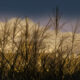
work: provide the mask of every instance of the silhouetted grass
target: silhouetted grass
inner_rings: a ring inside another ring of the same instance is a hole
[[[54,21],[51,17],[48,23],[45,27],[40,27],[40,25],[38,24],[34,24],[31,28],[31,32],[29,28],[30,27],[28,23],[28,19],[26,17],[25,20],[25,25],[21,24],[21,20],[22,21],[20,18],[16,18],[14,22],[12,27],[10,27],[11,25],[7,20],[4,24],[4,25],[1,26],[0,31],[1,31],[0,34],[0,80],[80,80],[80,58],[79,56],[77,57],[74,56],[73,48],[75,47],[74,45],[75,39],[75,35],[78,27],[78,23],[77,23],[73,32],[72,33],[72,40],[71,42],[72,44],[70,49],[67,45],[65,50],[63,46],[65,41],[68,37],[62,35],[58,44],[57,43],[57,39],[59,34],[60,28],[64,26],[64,24],[63,23],[61,27],[59,24],[59,20],[60,20],[58,8],[56,10],[56,14],[55,19]],[[51,29],[49,28],[54,27],[55,35],[55,45],[51,44],[52,45],[56,47],[54,48],[52,48],[52,52],[49,52],[47,48],[47,52],[45,51],[46,49],[46,45],[45,40],[51,39],[50,38],[51,35],[47,33]],[[10,51],[7,50],[8,46]],[[50,24],[51,23],[53,24]]]

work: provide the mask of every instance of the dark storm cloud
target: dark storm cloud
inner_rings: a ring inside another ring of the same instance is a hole
[[[2,16],[6,15],[10,16],[11,14],[11,16],[15,15],[28,16],[40,16],[38,17],[48,15],[52,13],[52,10],[54,13],[56,5],[58,5],[60,9],[60,12],[66,16],[72,17],[70,16],[74,17],[72,16],[80,16],[80,0],[0,0],[0,15],[4,15]]]

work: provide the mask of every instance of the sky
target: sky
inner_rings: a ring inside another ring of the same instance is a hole
[[[80,16],[80,0],[0,0],[0,14],[4,16],[5,15],[12,16],[16,15],[23,16],[38,16],[36,17],[40,16],[38,17],[43,16],[45,16],[50,14],[55,11],[55,7],[58,6],[59,6],[60,10],[62,13],[63,14],[66,16],[72,17],[76,16]]]
[[[34,21],[35,22],[40,22],[42,24],[46,24],[48,22],[49,18],[49,16],[55,15],[55,10],[57,5],[59,7],[59,11],[61,17],[62,15],[63,21],[65,21],[67,20],[69,22],[68,25],[67,24],[65,29],[70,30],[71,30],[71,28],[69,24],[70,23],[71,25],[71,22],[75,24],[76,23],[75,19],[79,19],[80,17],[80,0],[0,0],[0,20],[1,20],[5,18],[9,18],[18,17],[16,16],[20,17],[25,18],[23,17],[28,17]]]
[[[55,10],[56,6],[58,6],[60,11],[60,15],[65,17],[66,18],[70,18],[74,19],[75,18],[79,18],[80,16],[80,0],[0,0],[0,17],[6,17],[4,16],[9,17],[13,17],[17,16],[19,17],[23,17],[27,16],[35,20],[42,20],[42,21],[46,19],[47,19],[47,17],[53,14],[53,15],[55,14]]]

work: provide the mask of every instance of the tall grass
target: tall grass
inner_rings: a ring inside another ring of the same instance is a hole
[[[0,24],[1,28],[0,29],[0,80],[79,80],[80,78],[80,57],[75,57],[73,53],[75,52],[73,51],[75,46],[75,44],[74,46],[76,35],[76,34],[78,26],[79,26],[78,23],[76,24],[75,28],[72,33],[71,39],[71,47],[70,49],[68,45],[66,45],[66,49],[64,49],[64,46],[65,42],[68,38],[68,36],[64,36],[63,33],[58,43],[57,42],[59,36],[60,28],[62,28],[64,26],[64,22],[60,27],[59,21],[60,19],[59,14],[59,10],[60,9],[56,8],[56,12],[55,21],[51,16],[48,23],[45,27],[40,27],[40,24],[36,24],[32,25],[31,30],[28,22],[28,18],[25,18],[25,25],[20,23],[23,21],[19,18],[16,18],[14,22],[13,23],[9,23],[9,22],[7,19],[4,24]],[[46,49],[46,45],[47,43],[46,41],[47,39],[49,43],[50,38],[50,37],[54,37],[53,36],[49,34],[50,28],[53,27],[54,27],[55,37],[55,45],[53,45],[51,42],[50,44],[54,46],[55,48],[52,48],[52,52],[49,52],[47,47],[47,51]]]

